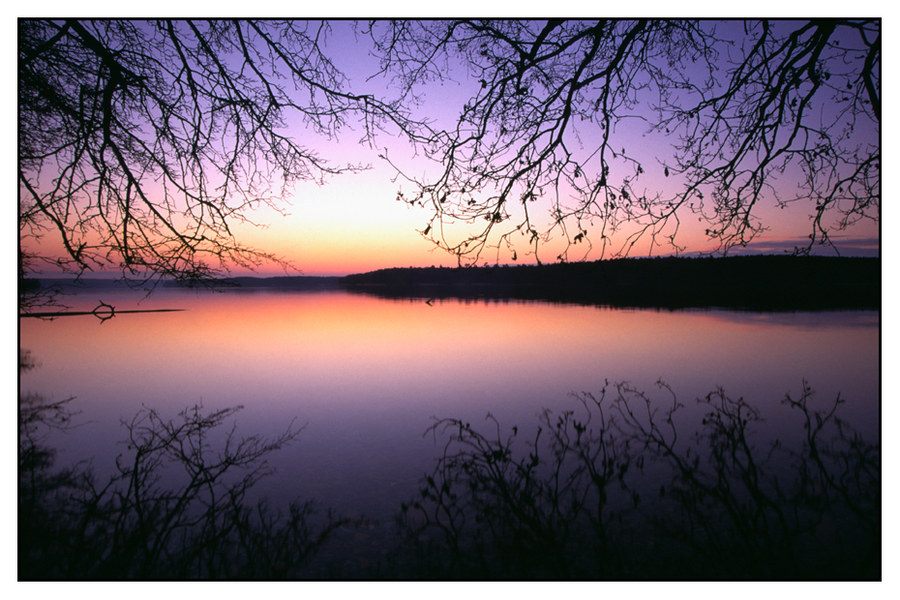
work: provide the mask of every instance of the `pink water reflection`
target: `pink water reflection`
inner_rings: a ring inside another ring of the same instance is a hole
[[[829,313],[784,315],[628,310],[533,303],[506,303],[394,301],[341,293],[195,293],[166,290],[138,306],[186,308],[184,312],[122,315],[100,325],[93,317],[69,317],[50,322],[22,319],[21,346],[31,350],[42,366],[22,377],[22,388],[59,398],[75,395],[88,424],[68,436],[66,452],[82,457],[112,453],[120,436],[119,419],[130,417],[143,404],[173,415],[183,407],[201,402],[209,408],[244,404],[238,428],[247,433],[281,430],[294,416],[307,425],[299,444],[281,453],[274,462],[282,474],[268,485],[288,496],[313,495],[336,507],[386,511],[415,489],[415,481],[430,467],[435,451],[432,441],[421,437],[433,416],[481,420],[488,411],[510,425],[532,422],[542,407],[567,407],[569,391],[598,391],[606,381],[629,381],[648,391],[659,378],[667,381],[685,402],[720,385],[736,395],[775,406],[786,392],[798,392],[804,376],[824,400],[839,392],[848,398],[848,413],[874,433],[877,423],[878,389],[878,330],[876,313]],[[120,309],[136,308],[136,297],[107,298]],[[94,295],[77,300],[87,306],[96,302]]]

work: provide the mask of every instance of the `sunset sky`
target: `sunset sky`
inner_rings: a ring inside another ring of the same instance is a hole
[[[364,173],[337,176],[326,187],[309,183],[298,185],[285,217],[269,211],[259,211],[259,222],[267,224],[266,228],[240,227],[240,238],[249,244],[287,258],[306,275],[339,275],[398,266],[456,266],[455,257],[437,248],[417,232],[426,226],[428,214],[425,209],[410,206],[395,200],[398,184],[392,182],[389,168],[378,169],[376,162],[373,169]],[[765,212],[772,231],[764,233],[747,251],[782,254],[805,242],[809,224],[806,211],[799,207],[794,211],[771,209]],[[846,255],[871,256],[878,255],[878,228],[871,224],[845,236],[838,245]],[[701,227],[690,239],[686,235],[682,240],[691,251],[711,250],[715,246],[704,238]],[[282,274],[281,268],[275,266],[259,270],[261,274]],[[486,254],[485,261],[493,263],[494,254]],[[596,250],[587,259],[601,258]],[[541,256],[546,260],[553,258],[549,251]],[[510,260],[501,258],[501,264],[513,264]]]
[[[290,131],[294,136],[326,157],[333,164],[358,164],[370,166],[363,172],[332,176],[324,185],[302,181],[277,202],[285,214],[262,208],[246,215],[261,227],[238,224],[234,229],[239,242],[282,257],[305,275],[339,275],[397,266],[457,265],[455,257],[436,248],[418,232],[427,226],[430,211],[395,200],[399,191],[412,192],[412,186],[396,178],[395,170],[377,155],[386,152],[395,164],[418,176],[435,166],[412,154],[408,142],[385,133],[376,140],[374,148],[358,144],[360,133],[351,122],[334,142],[324,143],[300,127]],[[639,123],[623,123],[615,133],[615,144],[625,146],[640,159],[646,170],[639,183],[651,194],[677,191],[678,181],[664,177],[661,170],[672,142],[646,135],[646,126]],[[770,203],[760,207],[758,214],[770,231],[762,233],[746,252],[782,253],[804,243],[810,230],[809,204],[779,210]],[[350,21],[335,21],[325,50],[351,79],[356,91],[384,92],[383,83],[365,81],[365,74],[377,71],[377,64],[368,56],[367,39],[355,39]],[[463,71],[452,73],[454,80],[429,89],[419,112],[440,123],[452,124],[471,91],[473,82]],[[843,255],[878,255],[878,224],[868,222],[833,237]],[[679,240],[689,253],[708,251],[716,247],[702,235],[707,224],[690,215],[684,219]],[[509,253],[488,251],[481,256],[479,263],[512,264]],[[599,244],[594,251],[584,254],[580,248],[573,248],[569,259],[599,259]],[[542,262],[553,262],[558,251],[551,243],[541,251]],[[261,276],[285,273],[278,265],[265,265],[257,271]],[[517,264],[534,263],[534,257],[527,255],[527,245],[522,243]],[[637,246],[631,256],[647,256],[647,246]],[[670,254],[671,249],[656,247],[652,255]],[[586,147],[592,133],[585,129]],[[789,182],[783,193],[792,195]],[[862,133],[877,138],[877,131]]]
[[[349,128],[336,143],[327,145],[322,153],[334,162],[372,165],[365,173],[336,175],[325,186],[301,182],[287,199],[286,216],[261,210],[256,221],[267,224],[265,229],[241,228],[242,240],[286,258],[307,275],[338,275],[396,266],[456,265],[456,258],[436,248],[418,232],[428,224],[429,211],[396,200],[397,191],[412,192],[411,186],[397,179],[393,168],[377,156],[386,150],[394,163],[417,175],[435,166],[412,155],[407,142],[382,135],[372,149],[356,144],[359,135]],[[627,146],[641,161],[646,171],[640,181],[649,193],[676,190],[677,180],[664,177],[662,163],[668,155],[671,141],[648,135],[646,125],[638,122],[623,122],[615,132],[616,145]],[[769,203],[762,205],[758,214],[770,230],[763,233],[746,251],[779,254],[804,244],[810,229],[809,204],[780,209]],[[356,82],[364,82],[366,73],[377,71],[377,65],[368,55],[365,38],[355,39],[351,22],[335,21],[326,49],[337,65]],[[471,79],[462,71],[453,74],[454,81],[430,88],[420,111],[430,118],[451,126],[473,90]],[[878,224],[868,222],[835,236],[835,242],[843,255],[878,255]],[[707,224],[689,216],[683,220],[680,240],[689,253],[713,250],[715,246],[703,233]],[[513,264],[508,253],[493,252],[486,252],[479,263]],[[541,260],[552,262],[556,255],[552,246],[541,251]],[[534,263],[534,258],[520,253],[518,264]],[[600,259],[599,245],[583,258]],[[377,83],[366,82],[366,91],[381,92]],[[671,253],[671,249],[655,248],[653,255]],[[261,269],[261,273],[281,273],[277,267]],[[635,256],[647,255],[646,246],[639,246]],[[783,192],[786,197],[793,194],[788,181]],[[581,135],[590,136],[590,131],[582,128]]]

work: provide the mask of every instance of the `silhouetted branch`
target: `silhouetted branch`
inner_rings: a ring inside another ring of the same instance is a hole
[[[254,266],[266,261],[287,264],[274,255],[245,246],[233,235],[233,224],[250,222],[250,211],[262,205],[283,212],[287,188],[298,180],[322,181],[325,176],[360,169],[359,165],[332,165],[310,147],[287,135],[287,125],[298,122],[318,138],[331,139],[352,120],[364,123],[364,141],[386,126],[414,129],[403,108],[347,91],[347,79],[321,50],[330,28],[328,22],[218,20],[214,21],[56,20],[19,20],[19,130],[20,238],[29,258],[78,272],[103,268],[119,269],[125,277],[148,280],[164,275],[184,280],[204,279],[238,266]],[[48,239],[61,246],[61,257],[35,248]]]
[[[276,438],[237,437],[234,426],[224,432],[221,427],[236,414],[240,407],[207,412],[196,406],[181,412],[176,420],[163,419],[157,411],[145,408],[124,425],[128,433],[125,451],[116,458],[116,473],[101,484],[90,468],[80,465],[56,470],[52,452],[35,433],[40,429],[68,427],[73,415],[68,406],[70,401],[48,402],[27,395],[21,404],[19,486],[19,575],[20,579],[139,579],[296,578],[335,529],[351,522],[328,513],[324,519],[313,519],[314,507],[310,502],[290,504],[287,514],[270,509],[264,502],[251,507],[246,500],[247,491],[271,471],[265,457],[296,439],[301,430],[292,424]]]
[[[446,444],[435,469],[421,484],[420,497],[403,506],[402,521],[424,577],[643,579],[877,579],[880,571],[880,462],[877,444],[860,436],[835,415],[840,399],[822,411],[809,403],[812,393],[805,381],[799,401],[787,396],[788,417],[799,415],[806,429],[801,435],[759,444],[760,412],[741,398],[730,398],[720,388],[699,399],[700,423],[691,423],[670,387],[659,381],[660,398],[623,383],[604,387],[599,395],[577,394],[581,410],[544,411],[531,442],[518,445],[519,427],[506,434],[489,414],[489,435],[457,419],[440,419],[429,430]]]
[[[439,174],[422,178],[401,173],[415,190],[405,201],[430,208],[433,214],[422,234],[466,263],[475,263],[488,248],[515,260],[518,241],[529,243],[536,258],[539,246],[556,238],[565,241],[557,260],[564,261],[583,242],[583,256],[598,243],[603,254],[626,255],[645,241],[650,253],[659,245],[682,251],[678,235],[684,218],[693,216],[705,223],[707,237],[723,251],[746,244],[767,227],[759,216],[761,205],[780,206],[803,202],[814,221],[807,250],[814,244],[830,244],[829,235],[863,219],[879,219],[880,149],[880,22],[861,20],[769,21],[600,20],[459,20],[375,23],[368,28],[386,73],[390,73],[410,100],[432,83],[452,77],[455,65],[480,84],[460,109],[456,122],[436,131],[420,148],[442,166]],[[640,122],[661,141],[656,173],[671,177],[668,184],[639,185],[649,168],[635,150],[623,147],[616,128]],[[785,196],[787,187],[799,187],[796,197]]]

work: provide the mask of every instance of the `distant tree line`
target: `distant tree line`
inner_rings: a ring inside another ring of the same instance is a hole
[[[872,258],[797,256],[686,257],[634,258],[533,266],[498,267],[386,269],[343,277],[340,282],[345,289],[392,297],[443,298],[447,297],[544,300],[599,305],[682,308],[687,307],[722,307],[765,310],[832,309],[877,309],[880,305],[880,260]]]

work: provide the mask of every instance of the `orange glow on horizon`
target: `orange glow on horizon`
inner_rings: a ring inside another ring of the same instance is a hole
[[[419,233],[428,223],[429,211],[421,207],[412,207],[396,200],[398,185],[382,172],[375,170],[338,176],[323,186],[307,183],[297,184],[291,198],[274,202],[285,209],[286,215],[269,208],[260,208],[247,215],[253,222],[262,225],[238,224],[231,228],[238,243],[279,257],[294,268],[286,270],[275,263],[259,265],[256,269],[231,268],[232,275],[276,276],[281,275],[338,276],[395,267],[457,266],[457,257],[437,247]],[[773,254],[788,252],[795,246],[804,246],[810,222],[799,205],[791,211],[766,206],[761,208],[760,215],[769,230],[762,233],[746,251]],[[619,231],[603,253],[599,223],[585,223],[592,249],[582,242],[569,247],[567,261],[613,258],[621,248],[628,231]],[[707,224],[690,213],[679,223],[678,243],[685,248],[685,254],[716,251],[716,245],[704,234]],[[511,249],[486,248],[476,264],[536,265],[535,256],[524,235],[513,235],[512,240],[517,255],[514,261]],[[868,255],[878,254],[878,223],[864,222],[845,233],[844,238],[853,238]],[[673,247],[650,243],[647,236],[628,253],[632,257],[673,255]],[[565,241],[557,236],[555,240],[539,245],[539,256],[542,263],[554,263],[565,248]],[[62,246],[52,230],[41,243],[40,250],[43,256],[63,256]],[[465,233],[464,225],[449,229],[455,240]],[[117,263],[101,267],[101,272],[115,271]],[[34,267],[40,272],[53,271],[40,263]],[[836,235],[832,238],[839,243],[843,237]]]

